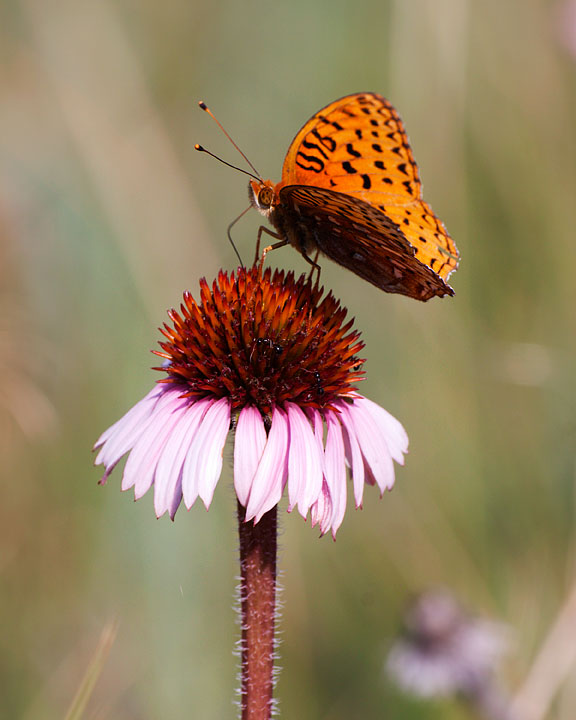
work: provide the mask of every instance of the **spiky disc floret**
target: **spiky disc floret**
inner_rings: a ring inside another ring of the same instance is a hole
[[[357,331],[351,329],[354,321],[345,322],[346,312],[331,293],[323,297],[323,289],[304,276],[295,279],[294,273],[267,269],[262,273],[260,267],[238,268],[237,274],[220,272],[211,289],[205,279],[201,280],[200,303],[187,291],[179,312],[173,309],[168,313],[173,325],[165,324],[161,331],[166,338],[157,354],[170,363],[159,369],[169,374],[162,382],[182,386],[183,395],[195,398],[229,398],[234,411],[250,405],[257,407],[263,415],[269,415],[274,408],[288,402],[325,411],[332,408],[335,401],[351,394],[355,383],[363,379],[362,360],[357,355],[364,346]]]

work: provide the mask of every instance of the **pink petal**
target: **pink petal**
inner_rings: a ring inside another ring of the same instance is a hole
[[[157,517],[161,517],[168,510],[172,519],[182,499],[182,473],[183,465],[195,434],[206,411],[210,404],[210,400],[199,400],[188,406],[166,442],[156,468],[154,479],[154,506]]]
[[[257,523],[264,514],[280,501],[287,474],[288,424],[286,415],[278,408],[274,408],[271,427],[262,456],[252,483],[246,511],[246,521],[254,518]]]
[[[322,452],[318,444],[307,417],[299,407],[292,403],[286,403],[290,435],[288,459],[288,472],[289,512],[298,504],[300,513],[305,519],[312,503],[316,501],[321,490],[323,477],[322,466]]]
[[[361,507],[362,503],[365,478],[365,471],[364,462],[355,430],[353,422],[348,410],[348,405],[346,402],[338,403],[338,408],[341,412],[340,417],[342,425],[345,431],[344,436],[345,452],[347,461],[351,468],[353,482],[355,502],[356,508]]]
[[[356,400],[349,407],[349,415],[352,421],[362,453],[367,465],[366,482],[369,482],[370,475],[375,479],[382,493],[394,485],[394,471],[392,458],[388,447],[387,438],[384,431],[374,419],[373,415],[367,411],[364,405]]]
[[[156,385],[145,397],[134,405],[124,416],[105,431],[95,444],[94,449],[102,448],[95,460],[95,465],[104,464],[107,476],[117,463],[134,445],[146,427],[147,423],[151,416],[159,399],[164,393],[162,387]]]
[[[152,415],[147,421],[147,425],[132,449],[125,466],[122,481],[122,490],[126,490],[134,486],[136,499],[142,497],[151,485],[159,456],[171,429],[177,421],[186,408],[187,400],[180,397],[178,391],[166,391],[159,399]]]
[[[317,410],[313,408],[308,408],[307,413],[311,420],[314,430],[314,435],[321,459],[323,465],[324,451],[324,424],[321,413]]]
[[[239,502],[246,508],[251,487],[266,444],[266,432],[261,414],[255,407],[249,406],[242,409],[237,420],[234,448],[234,485]]]
[[[321,491],[317,500],[311,507],[311,513],[312,527],[319,523],[321,534],[322,536],[330,529],[330,525],[333,514],[333,508],[329,489],[325,480],[323,480]]]
[[[333,509],[332,519],[330,523],[334,537],[343,520],[346,507],[346,471],[344,445],[341,426],[334,413],[327,413],[326,417],[327,425],[327,435],[325,453],[325,477],[330,493]]]
[[[211,502],[216,485],[220,476],[223,462],[222,454],[230,423],[230,404],[227,398],[222,398],[217,401],[213,402],[206,412],[190,446],[183,468],[182,481],[183,497],[188,510],[199,495],[208,509]]]
[[[409,441],[407,433],[401,423],[381,406],[362,396],[358,396],[353,402],[357,407],[361,407],[371,415],[374,420],[384,433],[391,456],[398,464],[403,465],[404,461],[403,455],[407,453]]]
[[[94,451],[100,447],[114,434],[118,427],[126,423],[134,415],[141,411],[145,406],[149,405],[153,406],[155,401],[163,392],[163,386],[156,384],[150,391],[116,422],[106,430],[103,432],[94,445]]]

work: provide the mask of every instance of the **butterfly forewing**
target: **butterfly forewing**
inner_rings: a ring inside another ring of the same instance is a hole
[[[421,194],[418,172],[401,120],[392,105],[383,97],[375,94],[365,93],[348,96],[332,103],[315,114],[303,127],[294,139],[288,151],[283,167],[282,184],[312,184],[362,196],[365,201],[372,202],[369,197],[375,194],[384,194],[390,197],[395,196],[402,201],[419,198]],[[413,196],[409,193],[407,183],[411,184]]]

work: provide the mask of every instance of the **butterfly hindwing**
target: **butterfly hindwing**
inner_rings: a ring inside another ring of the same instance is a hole
[[[279,203],[275,211],[274,223],[295,247],[309,257],[316,248],[337,263],[349,269],[359,276],[385,291],[404,294],[424,301],[436,295],[452,295],[453,291],[433,270],[415,257],[415,249],[395,222],[378,209],[355,197],[323,188],[306,185],[282,187],[279,194]]]

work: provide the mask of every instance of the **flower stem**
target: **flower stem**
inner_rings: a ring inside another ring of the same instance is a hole
[[[238,502],[241,578],[240,584],[242,640],[241,663],[241,696],[242,720],[270,720],[273,706],[275,619],[277,530],[277,508],[275,507],[264,515],[258,523],[244,522],[245,508]]]

